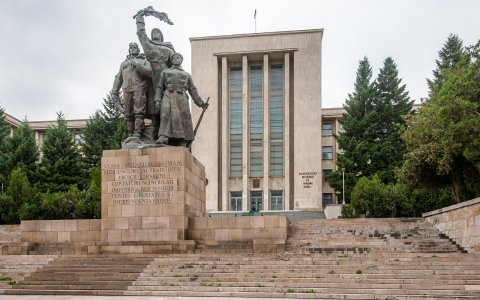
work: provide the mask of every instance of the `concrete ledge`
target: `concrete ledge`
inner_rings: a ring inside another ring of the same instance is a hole
[[[435,215],[462,208],[480,203],[480,198],[476,198],[471,200],[470,200],[457,204],[446,207],[436,210],[432,211],[422,214],[422,217],[427,217]]]

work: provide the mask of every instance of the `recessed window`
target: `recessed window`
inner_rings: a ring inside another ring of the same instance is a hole
[[[279,177],[283,176],[284,168],[284,142],[283,138],[284,130],[284,71],[283,64],[275,64],[270,66],[269,94],[270,104],[270,176],[275,177]]]
[[[242,209],[242,192],[230,192],[230,210],[233,211],[241,211]]]
[[[258,211],[263,210],[263,192],[261,191],[251,191],[250,194],[250,210],[254,210]]]
[[[332,169],[324,169],[323,172],[323,181],[326,181],[326,179],[331,173],[332,175]]]
[[[333,147],[331,146],[323,146],[322,149],[322,159],[333,159]]]
[[[250,177],[263,177],[263,66],[251,66],[249,73],[249,96],[250,94],[249,105],[250,110],[249,113],[250,145]]]
[[[229,108],[229,116],[230,150],[229,148],[230,156],[230,178],[238,178],[242,176],[242,68],[233,67],[230,69],[229,88],[229,99],[230,103]]]
[[[273,210],[283,210],[283,191],[271,191],[271,197],[270,201],[271,201],[270,205],[270,209]]]
[[[323,123],[322,126],[322,136],[331,136],[333,133],[333,123]]]
[[[333,194],[331,193],[323,193],[322,196],[322,204],[324,208],[327,205],[329,205],[333,203]]]

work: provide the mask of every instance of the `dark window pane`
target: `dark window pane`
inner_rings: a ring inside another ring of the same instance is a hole
[[[229,99],[230,143],[230,178],[237,178],[242,176],[242,68],[230,68],[229,87]]]
[[[333,159],[333,147],[331,146],[323,146],[322,149],[322,159]]]

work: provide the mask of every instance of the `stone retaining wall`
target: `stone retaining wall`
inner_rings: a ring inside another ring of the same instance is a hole
[[[476,198],[465,202],[426,213],[422,215],[428,222],[433,224],[438,230],[445,234],[468,251],[474,253],[480,253],[480,198]]]
[[[95,247],[101,241],[101,221],[98,219],[80,219],[78,220],[36,220],[22,221],[20,226],[21,236],[21,253],[24,254],[34,253],[39,254],[89,254],[88,247]]]
[[[189,218],[189,223],[188,238],[194,240],[201,245],[212,246],[226,244],[230,242],[252,242],[254,252],[275,252],[280,249],[284,249],[288,226],[287,217],[283,216],[234,216],[230,217],[205,217]]]

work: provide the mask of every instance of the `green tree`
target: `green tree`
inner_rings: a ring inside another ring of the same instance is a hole
[[[411,112],[413,101],[410,101],[406,87],[398,76],[397,66],[392,58],[385,59],[383,67],[380,71],[378,77],[373,83],[371,82],[372,72],[368,59],[364,58],[360,63],[357,73],[354,92],[350,94],[344,106],[345,112],[339,120],[343,130],[336,138],[342,152],[337,156],[337,171],[328,176],[327,181],[337,191],[342,192],[342,170],[345,170],[345,195],[347,199],[359,177],[377,175],[383,183],[392,183],[396,181],[395,170],[401,166],[406,147],[398,132],[404,122],[403,116]]]
[[[36,171],[39,155],[38,147],[35,140],[34,133],[27,120],[24,120],[19,127],[14,130],[12,136],[6,139],[6,146],[8,154],[8,171],[12,170],[18,167],[22,167],[30,181],[33,181]]]
[[[0,107],[0,192],[2,187],[6,185],[6,181],[9,174],[8,161],[8,151],[6,145],[6,141],[9,136],[11,128],[6,121],[6,117],[4,111],[4,109]]]
[[[445,80],[443,72],[454,67],[461,60],[464,53],[463,41],[459,37],[459,36],[451,33],[448,37],[441,50],[438,52],[439,58],[435,60],[436,68],[433,72],[433,79],[427,79],[427,83],[429,88],[429,98],[433,95],[435,91],[438,91],[441,87]]]
[[[21,206],[25,203],[30,202],[34,202],[37,198],[37,194],[35,190],[31,185],[23,169],[20,167],[13,170],[11,174],[8,186],[6,193],[2,193],[0,197],[1,222],[8,224],[19,223],[20,220],[19,215],[19,210]]]
[[[83,159],[74,141],[72,132],[68,130],[66,121],[60,112],[57,118],[57,126],[48,129],[46,133],[44,141],[42,145],[42,158],[38,170],[38,187],[42,192],[50,191],[52,192],[69,190],[73,184],[80,190],[85,188],[87,181],[85,166]]]
[[[480,40],[475,46],[469,47],[462,60],[451,68],[443,71],[444,81],[437,93],[433,94],[431,100],[421,107],[415,115],[408,118],[406,128],[402,134],[402,138],[406,141],[407,149],[406,159],[399,173],[400,180],[413,187],[426,187],[437,191],[449,187],[453,198],[458,202],[480,196],[480,186],[477,181],[480,176]]]
[[[418,210],[416,206],[415,198],[411,198],[411,191],[407,186],[400,183],[394,183],[384,184],[380,179],[378,175],[375,175],[370,178],[366,177],[361,177],[353,189],[351,195],[351,202],[350,206],[353,210],[355,216],[361,216],[377,218],[380,217],[408,217],[416,215]]]
[[[354,210],[356,216],[375,217],[383,217],[388,215],[388,209],[386,203],[385,204],[386,192],[385,186],[377,175],[371,179],[364,177],[360,178],[354,187],[351,193],[351,201],[350,205]]]
[[[372,113],[374,106],[375,89],[371,81],[372,75],[372,69],[366,56],[360,62],[357,71],[353,94],[349,94],[344,106],[345,112],[339,120],[342,127],[343,131],[336,136],[341,151],[337,156],[337,170],[328,176],[327,180],[332,187],[337,191],[342,192],[342,169],[345,170],[345,196],[348,202],[350,193],[354,186],[358,177],[373,173],[369,167],[371,160],[369,155],[370,143],[373,139],[374,132],[371,125],[374,120],[372,118]]]
[[[375,128],[374,139],[371,143],[369,151],[369,155],[371,159],[370,169],[378,175],[383,183],[393,183],[396,181],[395,170],[401,166],[406,149],[405,143],[400,136],[400,128],[405,123],[404,117],[411,113],[413,103],[410,99],[406,90],[406,86],[399,77],[397,67],[393,59],[389,57],[385,59],[383,67],[380,71],[374,85],[376,93],[371,119],[373,123],[371,128]]]
[[[125,119],[121,110],[115,103],[111,96],[107,94],[107,97],[103,99],[103,110],[99,110],[91,117],[83,131],[84,138],[84,142],[82,146],[82,151],[84,155],[87,166],[91,167],[95,167],[99,166],[103,150],[110,149],[120,149],[122,141],[126,139],[127,135],[127,127]]]

